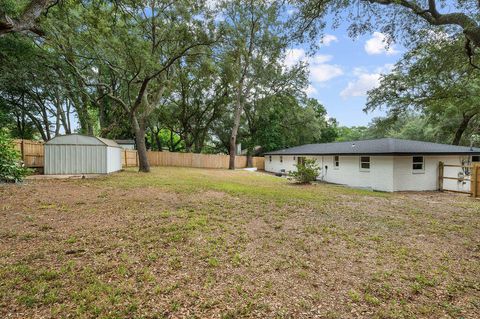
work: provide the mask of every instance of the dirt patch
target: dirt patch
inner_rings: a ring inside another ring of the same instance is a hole
[[[480,202],[453,194],[421,193],[380,194],[354,191],[335,186],[289,187],[285,181],[258,173],[187,169],[169,170],[156,169],[149,176],[128,172],[93,180],[45,180],[29,181],[22,185],[1,185],[0,191],[0,318],[56,318],[60,317],[147,318],[423,318],[478,318],[480,314],[480,227]]]

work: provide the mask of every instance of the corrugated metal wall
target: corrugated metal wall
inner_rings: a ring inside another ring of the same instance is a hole
[[[45,145],[45,162],[44,173],[48,175],[55,174],[103,174],[108,173],[107,168],[107,146],[103,145],[62,145],[48,144]]]
[[[107,147],[107,173],[115,172],[121,170],[122,168],[122,159],[121,155],[123,150],[121,148],[115,147],[109,147],[111,146]]]

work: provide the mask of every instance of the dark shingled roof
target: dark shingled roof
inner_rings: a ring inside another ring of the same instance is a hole
[[[422,154],[445,154],[480,155],[480,148],[475,148],[418,141],[388,138],[353,141],[316,144],[309,144],[265,153],[265,155],[370,155],[399,155]]]
[[[117,142],[117,144],[135,144],[135,141],[132,139],[115,139],[115,142]]]

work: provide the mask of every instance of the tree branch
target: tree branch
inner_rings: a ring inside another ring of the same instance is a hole
[[[17,19],[9,17],[7,14],[0,9],[0,36],[10,33],[15,32],[27,32],[29,31],[37,34],[41,36],[43,33],[36,25],[37,20],[44,10],[48,7],[53,3],[59,1],[51,0],[31,0],[23,12],[21,16]]]

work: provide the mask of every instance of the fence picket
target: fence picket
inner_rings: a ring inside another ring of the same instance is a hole
[[[166,166],[187,167],[206,168],[227,169],[229,164],[229,155],[186,153],[147,151],[147,157],[151,166]],[[15,140],[15,146],[18,151],[22,153],[22,157],[26,167],[42,168],[44,164],[44,143],[30,140]],[[122,156],[122,167],[131,167],[138,166],[138,156],[136,150],[132,150],[124,149]],[[247,160],[246,156],[236,156],[235,161],[236,168],[245,168],[247,164]],[[264,169],[264,157],[253,157],[253,166],[259,169]]]

